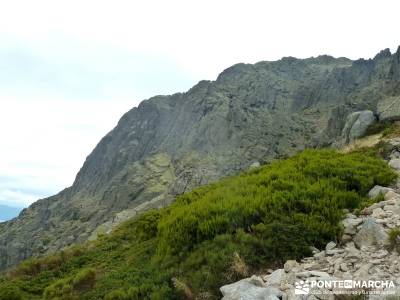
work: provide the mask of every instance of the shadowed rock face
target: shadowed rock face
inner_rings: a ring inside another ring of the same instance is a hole
[[[251,165],[267,162],[275,158],[290,155],[307,147],[330,145],[340,137],[346,119],[349,113],[362,110],[376,111],[377,103],[383,96],[397,94],[399,74],[399,51],[393,55],[385,49],[372,60],[353,60],[323,56],[301,60],[289,57],[275,62],[262,62],[255,64],[237,64],[222,72],[216,81],[202,81],[185,93],[179,93],[169,96],[157,96],[145,101],[125,114],[114,129],[103,138],[87,159],[77,176],[73,186],[52,197],[40,200],[22,212],[18,218],[0,225],[0,270],[10,266],[25,258],[57,250],[73,243],[78,243],[95,237],[98,232],[110,230],[114,225],[144,210],[169,204],[175,196],[195,187],[247,168]]]

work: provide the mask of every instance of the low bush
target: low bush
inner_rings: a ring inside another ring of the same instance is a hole
[[[74,290],[79,291],[83,291],[92,289],[94,287],[96,280],[96,270],[92,268],[86,268],[78,272],[72,280],[72,286]]]
[[[15,286],[11,284],[2,284],[0,290],[0,300],[22,300],[26,299],[23,295],[21,291]]]

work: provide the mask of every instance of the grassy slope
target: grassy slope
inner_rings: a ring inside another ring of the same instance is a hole
[[[275,162],[269,165],[198,188],[181,196],[168,208],[151,211],[125,223],[108,236],[103,236],[97,241],[67,250],[48,257],[26,261],[0,280],[0,299],[178,299],[219,299],[218,288],[225,283],[236,280],[258,270],[259,266],[267,268],[277,265],[290,258],[298,258],[309,254],[309,245],[320,247],[340,236],[341,232],[339,222],[343,216],[343,208],[355,209],[365,205],[367,191],[376,184],[388,185],[396,176],[382,160],[361,152],[344,154],[328,150],[307,150],[289,159]]]

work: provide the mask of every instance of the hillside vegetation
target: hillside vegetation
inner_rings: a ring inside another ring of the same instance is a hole
[[[396,102],[400,94],[400,49],[393,55],[389,49],[383,50],[372,59],[351,60],[324,55],[303,59],[288,57],[275,61],[265,61],[252,64],[237,64],[225,70],[213,81],[201,81],[185,92],[164,96],[155,96],[143,101],[123,115],[114,129],[104,136],[88,156],[77,175],[73,185],[48,198],[38,200],[22,212],[15,220],[0,224],[0,271],[7,269],[30,257],[49,254],[75,244],[80,244],[102,231],[107,231],[119,222],[151,208],[165,206],[173,201],[175,196],[200,186],[246,170],[253,164],[264,164],[279,158],[292,156],[305,149],[340,144],[352,130],[344,130],[349,116],[354,113],[369,110],[378,117],[381,108]],[[387,110],[386,120],[392,120],[391,114],[396,113],[395,105]]]
[[[310,254],[310,246],[322,247],[331,240],[335,240],[340,236],[342,229],[339,222],[343,217],[343,209],[358,209],[372,201],[365,196],[375,184],[387,185],[395,179],[395,175],[381,159],[363,152],[342,154],[331,150],[307,150],[289,159],[277,161],[265,166],[199,188],[179,196],[171,206],[163,209],[149,211],[123,224],[108,236],[103,235],[96,241],[74,247],[47,257],[25,261],[0,279],[0,299],[151,299],[220,299],[218,287],[226,283],[234,281],[259,270],[260,266],[267,268],[276,266],[288,259],[296,259]]]

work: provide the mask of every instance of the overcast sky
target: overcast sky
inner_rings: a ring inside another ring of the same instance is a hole
[[[215,79],[219,72],[233,64],[240,62],[251,63],[262,60],[275,60],[285,56],[306,57],[328,54],[356,59],[360,57],[369,58],[384,48],[396,49],[399,44],[399,1],[342,0],[328,1],[314,0],[244,1],[226,0],[110,1],[13,0],[0,2],[0,204],[26,206],[39,198],[51,195],[72,184],[75,176],[87,156],[103,135],[113,128],[121,115],[144,99],[157,94],[167,94],[186,90],[201,79]]]

